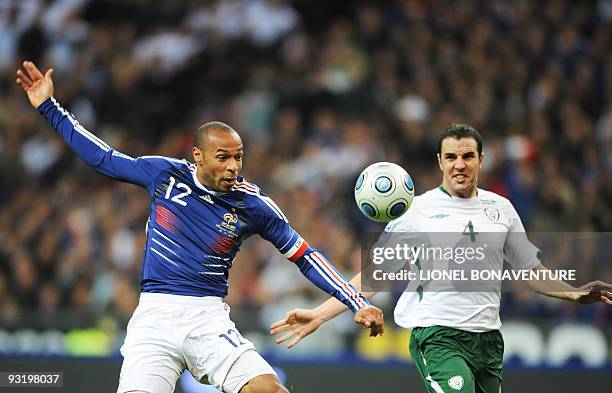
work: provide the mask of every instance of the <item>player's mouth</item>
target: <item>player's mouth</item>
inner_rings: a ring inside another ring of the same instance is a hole
[[[466,181],[467,181],[468,178],[467,175],[463,174],[457,174],[453,176],[453,179],[458,183],[462,183]]]
[[[237,179],[235,178],[223,178],[222,177],[221,182],[224,186],[231,187],[234,185]]]

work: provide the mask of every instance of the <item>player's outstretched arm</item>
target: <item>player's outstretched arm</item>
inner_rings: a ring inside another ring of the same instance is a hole
[[[257,225],[259,234],[274,245],[284,257],[295,264],[306,278],[316,286],[333,297],[319,309],[315,315],[304,310],[295,313],[293,318],[290,313],[284,322],[279,320],[272,329],[281,329],[275,333],[286,332],[291,335],[298,334],[298,340],[316,330],[324,318],[330,318],[349,308],[355,314],[354,319],[356,323],[372,329],[373,336],[384,330],[384,320],[382,311],[369,303],[366,296],[357,289],[361,287],[359,274],[350,284],[320,252],[310,246],[290,225],[288,221],[277,206],[266,195],[261,195],[261,200],[265,202],[260,205],[261,211],[260,217],[264,218]]]
[[[87,130],[66,110],[54,99],[53,69],[47,70],[44,75],[32,61],[23,61],[23,69],[18,69],[16,82],[24,91],[33,107],[37,109],[77,155],[88,165],[98,172],[118,180],[129,182],[145,187],[164,169],[171,165],[171,160],[155,157],[142,157],[135,159],[124,154],[117,152],[100,139]]]
[[[287,317],[272,324],[270,334],[275,335],[284,334],[276,340],[277,344],[281,344],[290,340],[287,345],[288,348],[292,348],[304,338],[317,330],[320,325],[327,321],[332,319],[348,309],[346,305],[334,298],[331,298],[326,301],[314,309],[310,310],[300,309],[295,309],[287,313]],[[370,328],[370,336],[374,337],[378,335],[383,335],[384,331],[384,318],[381,310],[372,306],[361,308],[355,315],[354,320],[364,326]],[[361,291],[361,272],[352,279],[350,283],[357,291]],[[361,292],[368,300],[376,293],[372,292]]]
[[[534,291],[547,296],[567,300],[575,301],[581,304],[589,304],[601,301],[612,306],[612,285],[601,281],[594,281],[578,288],[572,286],[563,281],[557,280],[530,280],[525,283]],[[541,264],[534,268],[534,270],[549,270]]]

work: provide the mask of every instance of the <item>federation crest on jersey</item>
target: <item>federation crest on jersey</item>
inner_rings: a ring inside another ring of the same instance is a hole
[[[456,390],[461,390],[464,384],[464,379],[461,375],[457,375],[452,377],[448,380],[448,384],[451,389]]]
[[[225,213],[223,217],[223,221],[227,222],[229,224],[234,224],[238,222],[238,217],[236,213]]]
[[[485,215],[493,222],[498,222],[500,217],[500,212],[497,208],[493,207],[488,207],[484,209]]]
[[[234,238],[240,236],[236,232],[237,226],[235,225],[239,220],[237,213],[225,213],[223,216],[223,220],[218,224],[216,226],[220,232],[229,237]]]

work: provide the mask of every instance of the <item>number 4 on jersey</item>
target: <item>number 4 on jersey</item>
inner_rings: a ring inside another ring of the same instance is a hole
[[[470,220],[464,229],[463,234],[465,235],[469,235],[472,242],[475,242],[475,235],[477,235],[479,233],[474,231],[474,227],[472,221]]]

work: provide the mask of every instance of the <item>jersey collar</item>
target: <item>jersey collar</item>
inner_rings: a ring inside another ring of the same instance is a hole
[[[442,184],[437,188],[442,192],[452,199],[463,199],[468,200],[477,199],[478,197],[478,188],[476,189],[476,193],[475,197],[469,198],[455,198],[444,188]]]
[[[445,189],[441,184],[438,188],[440,191],[447,195],[449,196],[447,197],[453,198],[451,194],[447,191]]]
[[[209,189],[200,183],[200,182],[197,177],[197,166],[192,172],[192,174],[193,180],[196,185],[199,188],[213,195],[218,196],[225,194],[225,193]]]

